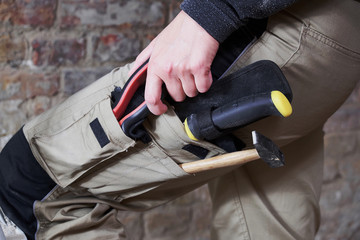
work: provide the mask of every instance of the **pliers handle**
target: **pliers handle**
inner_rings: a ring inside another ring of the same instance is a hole
[[[129,137],[134,127],[135,127],[147,117],[150,112],[147,107],[145,101],[140,104],[133,110],[125,115],[124,114],[130,102],[138,88],[144,84],[145,84],[147,70],[149,59],[143,63],[129,78],[122,89],[119,96],[118,95],[113,104],[113,112],[121,127],[124,132]]]

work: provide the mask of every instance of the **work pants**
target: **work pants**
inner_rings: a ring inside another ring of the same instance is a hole
[[[348,0],[317,0],[315,1],[301,1],[270,18],[266,32],[241,58],[237,63],[239,68],[261,59],[270,59],[278,64],[288,80],[293,91],[293,115],[286,119],[273,118],[260,121],[238,131],[237,134],[242,140],[248,131],[255,129],[272,139],[281,147],[286,159],[286,167],[271,170],[261,162],[250,163],[214,180],[209,184],[213,203],[213,220],[212,239],[270,239],[314,239],[320,224],[319,202],[323,172],[323,138],[322,127],[325,122],[345,100],[360,77],[360,24],[360,2]]]
[[[186,150],[185,146],[194,146],[207,151],[207,157],[223,154],[224,149],[205,141],[193,141],[187,137],[183,125],[171,107],[162,116],[151,116],[143,123],[152,140],[146,144],[128,138],[122,131],[111,110],[110,95],[115,86],[124,86],[130,65],[116,69],[55,107],[32,120],[21,130],[37,162],[51,179],[56,186],[43,197],[34,202],[34,213],[37,222],[36,239],[125,239],[126,235],[119,215],[119,211],[136,211],[145,210],[165,203],[210,181],[210,190],[214,205],[214,214],[212,234],[213,239],[313,239],[319,224],[319,209],[318,204],[322,175],[322,125],[327,119],[344,101],[354,88],[359,76],[359,3],[353,0],[311,1],[302,1],[270,18],[266,32],[232,67],[231,72],[260,59],[270,59],[280,66],[288,80],[293,91],[293,116],[283,119],[274,117],[263,120],[235,132],[236,136],[249,144],[250,130],[258,130],[281,146],[286,158],[286,166],[278,169],[272,169],[260,162],[249,164],[239,168],[234,167],[214,170],[194,175],[185,173],[177,164],[199,160],[198,156]]]

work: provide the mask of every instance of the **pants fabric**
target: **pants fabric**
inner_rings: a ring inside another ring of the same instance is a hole
[[[214,170],[194,175],[188,174],[181,169],[178,164],[198,160],[197,156],[183,149],[189,143],[208,150],[207,157],[223,154],[224,150],[206,141],[192,141],[187,137],[182,123],[172,109],[160,116],[150,116],[143,124],[153,140],[147,144],[136,142],[124,135],[112,112],[110,104],[110,94],[115,86],[124,86],[130,65],[116,69],[55,107],[26,124],[22,130],[36,160],[56,185],[45,197],[34,202],[33,209],[37,222],[36,239],[125,239],[126,235],[119,215],[120,211],[146,210],[167,202],[208,182],[213,202],[213,218],[212,239],[313,239],[319,226],[319,208],[318,203],[321,189],[323,157],[322,126],[328,118],[345,100],[357,83],[360,72],[360,38],[359,19],[360,2],[352,0],[326,0],[302,1],[271,17],[266,31],[261,37],[232,67],[231,72],[258,60],[267,59],[274,61],[282,70],[292,87],[294,114],[289,118],[268,118],[236,131],[235,135],[244,141],[249,142],[250,131],[255,129],[272,139],[282,148],[286,158],[286,166],[278,169],[271,169],[260,161],[237,167]]]
[[[321,189],[323,166],[323,135],[321,130],[324,123],[347,97],[359,79],[360,69],[359,55],[360,51],[360,27],[357,23],[360,19],[360,5],[359,1],[323,0],[315,1],[300,1],[291,7],[277,14],[269,19],[267,30],[260,39],[237,63],[239,67],[249,64],[260,59],[270,59],[278,64],[287,78],[293,91],[293,104],[294,114],[287,119],[267,119],[237,131],[240,137],[249,130],[256,129],[273,140],[282,147],[286,161],[286,166],[278,169],[269,169],[259,161],[248,164],[212,181],[209,185],[213,203],[213,220],[212,239],[314,239],[320,223],[319,200]]]

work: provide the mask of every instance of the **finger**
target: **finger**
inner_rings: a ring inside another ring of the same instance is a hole
[[[130,77],[143,63],[149,59],[153,50],[155,42],[155,38],[154,40],[152,40],[148,46],[139,54],[134,62],[133,66],[131,68],[128,73],[128,77]]]
[[[149,64],[148,72],[149,71],[150,71],[157,74],[157,75],[164,83],[166,87],[168,93],[175,101],[180,102],[184,100],[186,96],[183,90],[181,82],[179,79],[176,69],[176,65],[168,61],[161,61],[153,60],[153,58],[151,58]]]
[[[147,106],[152,113],[156,115],[160,115],[167,111],[167,107],[161,100],[162,87],[163,81],[156,75],[148,72],[145,88],[145,99]]]
[[[196,86],[194,77],[191,73],[187,72],[180,77],[180,78],[183,90],[186,95],[186,96],[191,97],[195,97],[198,93],[198,91]]]
[[[184,100],[186,96],[184,91],[180,80],[175,78],[171,78],[171,79],[164,80],[167,90],[169,94],[175,101],[180,102]]]
[[[210,69],[210,67],[206,68],[204,68],[194,74],[195,83],[197,90],[201,93],[208,91],[211,86],[213,81],[212,76]]]

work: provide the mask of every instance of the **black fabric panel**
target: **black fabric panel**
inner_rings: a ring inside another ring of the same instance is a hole
[[[33,211],[33,204],[35,200],[42,200],[56,185],[35,159],[27,142],[22,129],[20,129],[9,141],[0,154],[0,205],[4,212],[26,235],[28,239],[33,239],[37,228],[37,223]]]
[[[205,158],[207,155],[209,151],[209,150],[206,149],[202,147],[196,145],[190,144],[186,145],[182,148],[182,149],[187,151],[193,154],[201,159],[205,159]]]
[[[98,119],[97,117],[96,119],[91,122],[90,125],[91,128],[93,132],[101,147],[102,148],[107,145],[110,141],[105,132]]]

